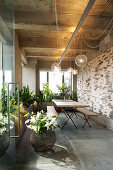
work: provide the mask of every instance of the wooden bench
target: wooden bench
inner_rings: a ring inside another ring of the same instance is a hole
[[[56,117],[58,115],[54,107],[55,106],[47,106],[47,115],[51,116],[52,117]]]
[[[84,115],[84,117],[81,116],[76,113],[76,114],[85,120],[85,122],[83,126],[84,128],[86,124],[86,122],[89,126],[90,128],[91,126],[89,122],[89,118],[93,116],[98,116],[98,114],[88,110],[84,108],[76,108],[76,111]]]

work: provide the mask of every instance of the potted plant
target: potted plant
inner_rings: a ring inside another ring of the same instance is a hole
[[[64,100],[69,98],[70,94],[70,92],[71,86],[66,86],[65,82],[64,84],[63,82],[62,86],[57,85],[58,91],[59,89],[60,97],[61,99],[65,99]]]
[[[47,105],[50,106],[52,105],[51,101],[52,103],[52,99],[53,95],[51,90],[50,90],[48,82],[47,83],[43,83],[43,90],[38,92],[36,96],[37,103],[38,101],[39,103],[39,109],[42,110],[46,111]]]
[[[8,117],[7,116],[3,116],[1,112],[0,115],[0,156],[2,156],[6,151],[9,145],[9,140],[10,142],[8,131],[8,125],[9,127],[8,122]],[[12,129],[14,124],[13,121],[10,121],[10,129]]]
[[[56,137],[55,130],[57,126],[58,128],[58,125],[57,120],[58,116],[56,117],[52,117],[48,115],[46,115],[48,114],[42,111],[38,112],[36,113],[38,114],[31,112],[33,113],[28,113],[24,116],[28,118],[27,119],[25,123],[28,128],[32,129],[32,132],[30,137],[30,141],[36,152],[41,152],[50,150],[54,145],[56,141]]]
[[[32,104],[33,104],[33,103],[35,99],[33,94],[33,90],[31,93],[29,89],[29,88],[28,84],[26,88],[24,85],[20,92],[20,102],[23,103],[23,104],[26,109]]]
[[[18,118],[19,120],[18,115],[18,106],[16,101],[12,98],[10,100],[10,112],[15,121],[15,128],[16,134],[18,131]],[[22,132],[23,126],[23,115],[25,115],[27,113],[25,109],[24,108],[23,104],[21,102],[19,108],[20,106],[20,134]]]

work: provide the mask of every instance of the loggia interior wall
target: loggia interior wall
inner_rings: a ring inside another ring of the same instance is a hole
[[[90,105],[90,109],[102,115],[104,115],[113,119],[113,46],[111,49],[111,47],[105,51],[105,48],[101,48],[101,54],[88,63],[86,67],[79,70],[79,74],[77,76],[77,86],[78,100],[82,102],[83,103]]]

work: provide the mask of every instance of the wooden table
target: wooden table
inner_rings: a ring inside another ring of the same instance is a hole
[[[88,105],[83,104],[79,102],[77,102],[70,100],[52,100],[52,102],[58,107],[56,108],[61,108],[63,112],[67,118],[67,119],[62,128],[63,129],[67,122],[68,122],[69,118],[77,129],[77,127],[75,123],[72,118],[73,118],[73,117],[75,114],[77,118],[76,112],[76,108],[80,108],[89,107]],[[69,113],[69,112],[71,108],[71,113]]]

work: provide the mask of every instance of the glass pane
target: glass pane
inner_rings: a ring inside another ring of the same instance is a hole
[[[47,72],[45,71],[40,71],[40,90],[43,90],[43,83],[46,83],[47,81]]]
[[[2,65],[2,42],[0,40],[0,92],[2,87],[3,78]]]
[[[14,28],[14,22],[13,3],[15,1],[11,0],[0,0],[0,95],[0,118],[1,124],[0,133],[1,131],[0,138],[0,169],[7,169],[13,165],[14,165],[16,160],[15,143],[15,139],[11,139],[9,136],[8,116],[7,98],[8,94],[8,89],[6,84],[6,88],[3,86],[2,82],[6,83],[15,81],[14,80]],[[15,132],[14,124],[13,127],[10,134],[14,136]],[[3,87],[6,89],[5,90],[1,92],[1,90]],[[12,86],[11,88],[10,86],[10,93],[13,89]]]
[[[68,72],[64,72],[64,82],[67,86],[71,86],[72,88],[72,73]]]
[[[62,84],[62,74],[59,72],[55,73],[53,72],[49,72],[49,87],[52,91],[54,93],[58,93],[57,85],[61,86]]]

